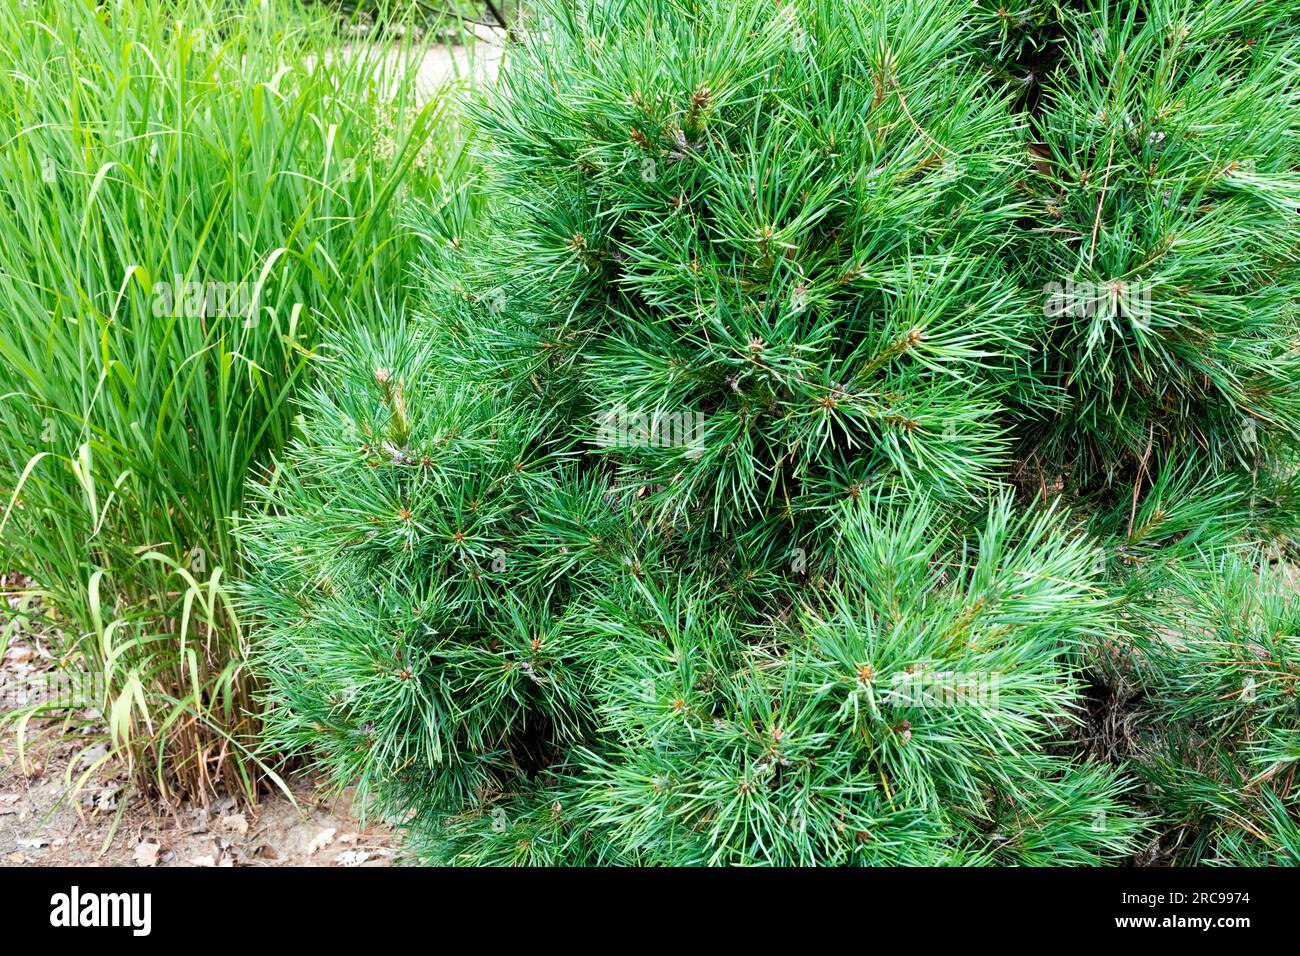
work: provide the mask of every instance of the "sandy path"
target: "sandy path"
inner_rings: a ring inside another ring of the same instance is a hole
[[[350,60],[364,58],[371,63],[374,73],[380,77],[380,88],[391,98],[391,86],[398,71],[393,66],[403,69],[414,63],[417,94],[424,100],[430,99],[444,86],[450,83],[484,85],[493,83],[504,53],[504,37],[499,33],[483,30],[478,40],[468,45],[431,45],[420,51],[407,46],[391,49],[363,41],[349,43],[340,48],[339,55]]]

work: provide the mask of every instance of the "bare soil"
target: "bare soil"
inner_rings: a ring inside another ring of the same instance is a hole
[[[13,732],[0,734],[0,866],[391,866],[400,841],[391,828],[375,822],[361,823],[353,812],[350,793],[328,801],[320,797],[314,781],[304,778],[289,781],[292,798],[276,790],[250,810],[227,798],[207,806],[183,806],[171,811],[160,809],[129,783],[125,767],[106,760],[82,782],[81,777],[107,753],[97,741],[103,732],[93,712],[82,711],[71,721],[32,722],[27,728],[28,744],[21,757]],[[53,671],[54,662],[43,641],[28,630],[11,637],[0,661],[0,709],[24,704],[23,695],[35,676]]]

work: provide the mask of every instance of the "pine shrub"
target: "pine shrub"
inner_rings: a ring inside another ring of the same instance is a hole
[[[1102,2],[1073,20],[1060,48],[1060,63],[1047,82],[1048,105],[1033,119],[1039,157],[1032,209],[1035,218],[1032,284],[1051,288],[1045,306],[1051,318],[1044,358],[1045,384],[1060,390],[1060,407],[1045,429],[1043,455],[1089,474],[1105,475],[1153,449],[1174,449],[1181,460],[1195,453],[1216,469],[1253,458],[1257,432],[1288,427],[1297,420],[1293,310],[1297,292],[1295,222],[1298,106],[1292,29],[1276,30],[1281,4],[1234,2],[1195,4],[1167,1],[1148,5]]]
[[[423,213],[425,314],[338,341],[336,367],[304,402],[302,434],[262,490],[267,507],[241,530],[258,574],[244,591],[256,619],[274,744],[315,760],[340,787],[358,781],[379,811],[407,823],[417,857],[461,864],[1095,864],[1133,859],[1234,862],[1294,860],[1297,840],[1294,605],[1281,569],[1294,531],[1295,67],[1285,4],[1039,5],[1009,33],[985,5],[946,0],[769,3],[761,0],[556,0],[520,33],[491,97],[473,111],[485,176],[466,191],[490,210],[470,226],[455,204]],[[1110,287],[1152,282],[1150,299]]]
[[[1023,415],[1018,426],[1019,482],[1065,500],[1100,540],[1108,588],[1117,601],[1112,631],[1096,648],[1091,751],[1110,760],[1127,760],[1141,782],[1140,805],[1158,831],[1141,859],[1183,862],[1295,862],[1300,801],[1292,793],[1298,722],[1294,588],[1285,583],[1297,531],[1294,455],[1300,424],[1296,407],[1297,210],[1300,205],[1295,9],[1290,3],[1168,2],[1137,5],[1095,1],[1057,21],[1060,39],[1039,107],[1027,115],[1033,160],[1028,188],[1033,224],[1023,242],[1026,286],[1043,293],[1044,347],[1035,365],[1041,391],[1057,404],[1045,418]]]

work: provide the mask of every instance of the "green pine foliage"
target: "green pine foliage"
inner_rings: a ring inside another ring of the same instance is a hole
[[[470,383],[440,377],[433,350],[415,333],[401,327],[386,333],[356,332],[331,344],[341,373],[323,380],[305,402],[312,409],[284,465],[256,489],[267,506],[280,512],[273,533],[252,537],[246,553],[260,570],[256,607],[274,625],[264,630],[265,666],[273,691],[270,734],[291,752],[313,751],[343,779],[356,780],[364,793],[386,789],[395,777],[406,799],[454,806],[503,789],[520,766],[545,762],[549,747],[578,737],[582,703],[571,650],[549,637],[547,548],[532,547],[538,504],[555,497],[564,473],[558,458],[546,451],[533,422],[506,414]]]
[[[1300,751],[1300,710],[1297,706],[1297,684],[1300,680],[1300,608],[1294,598],[1295,579],[1272,571],[1261,572],[1241,560],[1227,560],[1217,565],[1184,573],[1166,599],[1183,624],[1137,644],[1142,683],[1150,699],[1150,726],[1141,730],[1149,735],[1163,724],[1172,731],[1158,732],[1150,743],[1153,753],[1142,769],[1158,803],[1177,825],[1170,839],[1183,861],[1241,865],[1300,864],[1300,807],[1291,785]]]
[[[1102,2],[1070,21],[1059,65],[1047,82],[1048,105],[1033,120],[1039,157],[1033,192],[1033,285],[1047,288],[1050,346],[1044,353],[1045,382],[1062,392],[1058,410],[1045,426],[1043,457],[1104,477],[1148,450],[1195,447],[1214,468],[1252,459],[1254,442],[1265,432],[1297,433],[1295,303],[1297,292],[1295,213],[1300,197],[1296,175],[1300,93],[1295,82],[1295,31],[1276,24],[1281,3],[1164,1],[1150,4]]]
[[[516,37],[493,95],[472,110],[483,176],[438,208],[422,212],[424,313],[334,341],[332,368],[304,401],[299,439],[259,489],[265,507],[240,529],[255,574],[243,592],[257,625],[273,745],[315,761],[338,787],[358,783],[376,811],[407,824],[416,859],[471,865],[1092,865],[1136,860],[1220,863],[1296,861],[1297,609],[1284,568],[1300,516],[1294,491],[1297,121],[1294,17],[1285,3],[1034,4],[1015,17],[963,0],[554,0]]]
[[[1059,403],[1047,417],[1025,416],[1018,427],[1019,480],[1088,514],[1089,530],[1098,537],[1117,613],[1111,634],[1096,646],[1095,753],[1128,761],[1142,781],[1141,802],[1159,831],[1143,858],[1189,863],[1294,862],[1300,804],[1291,792],[1296,760],[1295,588],[1284,582],[1300,519],[1294,487],[1297,416],[1297,213],[1300,203],[1296,13],[1289,3],[1140,3],[1095,2],[1059,16],[1056,62],[1037,108],[1028,112],[1033,170],[1027,184],[1033,223],[1022,245],[1026,285],[1042,292],[1045,346],[1033,363],[1043,388]]]
[[[590,439],[593,415],[672,411],[703,416],[700,436],[668,447],[618,449],[616,468],[656,487],[651,506],[664,520],[773,540],[818,523],[853,489],[871,487],[965,499],[982,494],[1004,458],[994,404],[1028,350],[1024,304],[997,254],[1015,217],[1016,136],[1006,103],[963,68],[961,4],[901,4],[886,19],[860,4],[795,6],[632,3],[569,12],[521,45],[480,125],[501,190],[528,198],[509,207],[504,253],[490,278],[525,321],[511,330],[514,362],[489,330],[466,329],[487,377],[499,377],[504,361],[518,382],[539,375],[542,405],[559,409],[575,438]]]

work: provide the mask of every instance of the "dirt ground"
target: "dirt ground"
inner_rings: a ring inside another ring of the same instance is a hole
[[[0,733],[0,866],[387,866],[393,863],[399,842],[395,833],[383,824],[358,822],[347,794],[330,802],[319,799],[312,780],[298,779],[290,782],[293,799],[277,791],[249,811],[228,798],[207,808],[184,806],[171,813],[159,810],[128,786],[124,768],[104,762],[73,795],[69,782],[76,782],[106,751],[94,742],[102,731],[93,712],[82,711],[76,724],[29,725],[28,736],[36,739],[20,760],[13,732]],[[53,669],[52,657],[40,637],[25,631],[11,637],[0,661],[0,709],[24,704],[23,694],[36,677]]]

